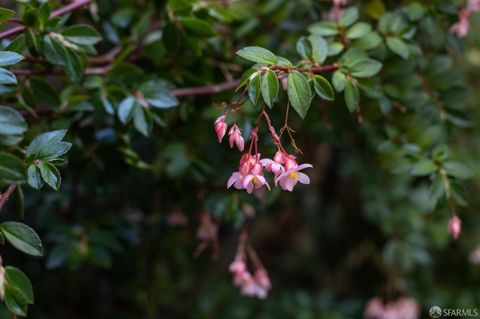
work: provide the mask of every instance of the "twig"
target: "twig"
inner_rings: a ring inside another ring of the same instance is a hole
[[[305,73],[317,73],[327,71],[333,71],[338,69],[339,68],[339,64],[338,63],[334,63],[334,64],[322,66],[308,68],[288,67],[276,66],[276,65],[269,68],[271,70],[278,70],[287,73],[294,71],[297,71]]]
[[[76,0],[67,5],[56,10],[52,12],[51,17],[54,17],[59,16],[72,11],[76,9],[89,4],[95,1],[96,0]],[[24,26],[19,26],[14,28],[13,28],[0,33],[0,39],[7,38],[22,32],[27,28]]]
[[[177,89],[173,90],[172,92],[176,97],[195,96],[207,95],[211,95],[232,89],[238,85],[240,80],[236,79],[236,80],[224,82],[222,83],[210,85],[195,87],[189,87]]]
[[[0,200],[0,211],[1,211],[3,207],[8,200],[9,198],[16,188],[17,185],[16,184],[13,184],[9,185],[6,191],[2,194],[1,193]]]

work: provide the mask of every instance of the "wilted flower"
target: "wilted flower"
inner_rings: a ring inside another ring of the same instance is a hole
[[[461,232],[461,222],[460,218],[456,215],[455,215],[451,217],[451,218],[448,222],[448,230],[451,235],[455,238],[453,239],[458,239],[459,236]]]

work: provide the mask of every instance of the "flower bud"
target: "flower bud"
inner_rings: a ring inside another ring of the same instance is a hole
[[[458,239],[459,236],[461,232],[461,221],[459,217],[455,215],[448,221],[448,230],[451,235],[455,238],[453,239]]]

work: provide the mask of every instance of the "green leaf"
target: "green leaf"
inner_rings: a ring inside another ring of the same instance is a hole
[[[216,33],[210,24],[205,21],[195,17],[183,17],[179,19],[186,29],[190,31],[193,34],[200,37],[208,37],[216,35]]]
[[[178,101],[176,97],[169,91],[165,89],[158,89],[156,90],[152,90],[144,93],[144,96],[149,105],[150,105],[156,108],[164,109],[171,108],[177,106],[179,102]]]
[[[0,181],[7,183],[13,183],[18,184],[26,182],[26,173],[23,161],[19,158],[9,153],[4,152],[0,152]]]
[[[410,171],[410,174],[416,176],[423,176],[428,175],[434,172],[438,169],[434,162],[430,159],[421,159],[413,165]]]
[[[443,164],[443,167],[449,175],[460,179],[465,179],[473,177],[473,170],[464,164],[456,161],[448,161]]]
[[[73,49],[65,47],[65,71],[68,77],[73,81],[77,81],[77,82],[82,78],[84,70],[84,66],[78,55]]]
[[[7,285],[5,287],[5,294],[4,301],[9,311],[19,316],[27,316],[28,303],[20,291],[16,287]]]
[[[371,77],[375,75],[379,72],[382,67],[381,63],[375,60],[371,59],[368,59],[357,62],[349,67],[350,73],[353,77],[362,78],[366,78]]]
[[[10,19],[14,17],[15,13],[14,11],[6,8],[1,8],[0,6],[0,24],[2,24],[9,20]]]
[[[13,65],[23,60],[23,56],[15,52],[5,51],[0,51],[0,67]]]
[[[305,118],[311,103],[311,94],[310,87],[307,80],[303,74],[297,71],[292,71],[288,76],[288,87],[287,91],[290,103],[299,115],[303,118]]]
[[[21,251],[27,254],[34,256],[43,256],[43,249],[41,241],[39,237],[33,229],[26,225],[22,223],[16,222],[5,222],[0,225],[0,230],[3,234],[6,240],[16,248]]]
[[[245,59],[254,62],[261,63],[269,65],[274,65],[278,63],[278,58],[270,51],[266,49],[260,47],[250,46],[251,47],[246,47],[236,52],[236,54]]]
[[[62,36],[66,38],[70,42],[80,45],[93,45],[97,43],[102,39],[100,34],[92,27],[88,25],[74,25],[66,28],[61,32]]]
[[[55,166],[49,162],[41,161],[39,165],[40,172],[43,179],[46,183],[48,185],[55,190],[59,191],[58,190],[60,186],[61,182],[61,178],[60,174]]]
[[[272,108],[274,103],[278,96],[279,90],[279,85],[278,80],[275,73],[271,70],[267,70],[265,74],[262,76],[261,85],[261,92],[264,100],[269,107]]]
[[[327,43],[321,36],[317,35],[310,35],[308,38],[311,44],[312,56],[313,61],[317,63],[317,64],[321,64],[326,60],[328,51],[328,45]]]
[[[310,33],[316,34],[322,36],[330,36],[337,35],[339,32],[337,24],[334,22],[318,22],[313,24],[308,28],[308,29]]]
[[[20,135],[24,133],[27,129],[27,125],[24,119],[20,113],[13,108],[4,106],[0,106],[0,135]]]
[[[143,107],[139,106],[137,106],[134,110],[133,119],[135,128],[142,134],[145,136],[149,136],[153,127],[153,120],[151,115],[150,112]]]
[[[30,281],[26,274],[19,269],[8,265],[5,269],[7,280],[7,285],[16,288],[22,295],[28,304],[34,304],[34,298],[33,289]]]
[[[312,55],[312,50],[311,43],[306,37],[302,36],[303,37],[300,37],[296,44],[296,49],[297,51],[303,59],[311,59]]]
[[[357,86],[351,80],[347,80],[345,86],[345,94],[344,92],[345,97],[345,101],[348,108],[351,113],[355,111],[358,106],[359,102],[359,91]]]
[[[364,37],[368,35],[372,30],[371,26],[367,23],[363,22],[358,22],[348,29],[345,34],[346,38],[351,39],[356,39]]]
[[[136,104],[136,99],[132,96],[127,96],[120,104],[118,110],[118,116],[120,120],[123,124],[125,124],[130,121],[133,115],[133,111],[134,107]]]
[[[334,91],[331,85],[328,80],[326,80],[323,76],[317,75],[315,75],[313,79],[314,81],[314,88],[317,94],[322,98],[329,101],[333,101],[335,97]]]
[[[71,145],[70,143],[62,142],[68,130],[56,130],[54,131],[46,132],[34,138],[27,149],[26,155],[33,158],[38,159],[50,160],[61,156],[65,154],[70,149]]]
[[[342,15],[338,22],[341,26],[347,27],[351,25],[355,22],[356,22],[359,16],[358,10],[356,7],[352,7],[344,10],[343,11]]]
[[[257,105],[260,98],[261,92],[261,79],[259,74],[251,79],[249,83],[248,90],[249,97],[253,105]]]
[[[408,59],[410,52],[408,45],[402,40],[396,37],[387,37],[386,42],[388,48],[392,51],[400,56],[405,59]]]
[[[0,84],[17,84],[17,80],[14,74],[11,72],[3,68],[0,68]]]
[[[333,42],[328,45],[328,51],[327,55],[329,56],[333,56],[337,55],[343,51],[344,47],[345,46],[341,43],[337,42]]]
[[[344,73],[338,70],[334,72],[332,76],[332,82],[333,86],[337,92],[341,92],[344,90],[346,81],[346,77]]]
[[[39,14],[38,12],[39,18],[40,26],[43,30],[44,27],[47,23],[50,17],[51,12],[49,2],[48,4],[48,1],[42,4],[39,9]]]
[[[28,184],[33,188],[38,190],[42,188],[44,184],[43,179],[42,180],[40,169],[35,165],[33,164],[28,167],[27,173],[28,177]]]
[[[375,48],[379,46],[382,42],[382,38],[379,34],[375,32],[371,32],[371,33],[361,38],[357,39],[352,43],[352,47],[361,49],[366,50],[370,50]]]

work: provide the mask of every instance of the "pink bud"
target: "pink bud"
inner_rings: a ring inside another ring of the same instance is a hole
[[[229,134],[229,143],[231,148],[233,148],[234,143],[240,151],[243,151],[244,147],[244,141],[239,128],[237,128],[239,127],[235,125],[230,129]]]
[[[244,162],[244,163],[240,165],[239,170],[240,173],[244,176],[245,176],[250,173],[250,166],[248,162]]]
[[[218,117],[215,122],[215,131],[217,135],[219,143],[221,143],[222,140],[226,133],[228,127],[226,123],[225,122],[225,115],[221,115],[223,116]]]
[[[243,274],[246,270],[246,265],[244,261],[237,259],[231,263],[229,267],[229,271],[235,274],[235,275],[239,275]]]
[[[453,239],[458,239],[459,236],[461,232],[461,220],[457,217],[459,216],[454,215],[448,222],[448,230],[451,235],[455,238]]]
[[[298,166],[298,165],[296,161],[294,156],[293,155],[289,155],[286,161],[285,166],[286,170],[289,170],[294,168]]]
[[[283,152],[279,151],[277,151],[273,159],[276,162],[280,164],[284,164],[286,160],[286,158]]]

